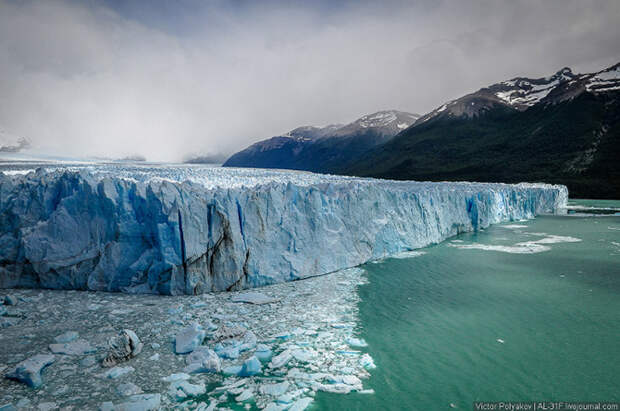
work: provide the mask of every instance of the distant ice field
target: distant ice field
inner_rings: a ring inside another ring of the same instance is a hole
[[[228,188],[253,187],[259,185],[271,183],[279,183],[284,184],[291,183],[302,186],[308,186],[326,183],[349,184],[373,184],[388,185],[394,189],[463,188],[473,188],[480,185],[492,187],[511,186],[507,184],[464,182],[442,182],[438,183],[410,181],[384,180],[369,178],[323,174],[294,170],[219,167],[212,165],[178,164],[104,162],[100,163],[88,162],[44,162],[0,161],[0,171],[7,175],[24,175],[39,169],[46,173],[67,171],[76,172],[85,172],[94,177],[100,179],[107,177],[118,178],[145,183],[166,181],[176,183],[190,182],[201,185],[207,188]],[[551,185],[540,183],[522,183],[521,186],[530,187],[546,187]]]

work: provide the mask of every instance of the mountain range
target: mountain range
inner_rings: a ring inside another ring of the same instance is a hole
[[[285,134],[261,141],[235,154],[226,161],[222,166],[237,167],[251,167],[293,169],[320,172],[333,171],[358,159],[366,152],[388,141],[401,131],[413,124],[420,116],[415,114],[392,110],[366,115],[349,124],[343,125],[339,124],[322,127],[305,126],[297,128]]]
[[[620,198],[620,63],[595,73],[577,74],[565,67],[549,77],[533,79],[520,77],[494,84],[449,102],[422,116],[393,111],[381,112],[366,116],[346,126],[302,127],[287,134],[262,141],[232,156],[224,166],[288,168],[322,172],[383,178],[440,181],[449,180],[499,182],[541,181],[568,185],[571,197],[592,198]]]

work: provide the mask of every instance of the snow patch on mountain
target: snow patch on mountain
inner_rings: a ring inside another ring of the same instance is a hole
[[[597,93],[600,92],[606,92],[620,90],[620,63],[606,70],[604,70],[593,75],[588,81],[586,88],[588,91]]]
[[[465,116],[471,118],[481,114],[497,105],[507,106],[516,110],[523,111],[537,104],[553,104],[574,98],[583,92],[599,93],[616,91],[620,90],[620,63],[596,73],[584,74],[574,74],[568,66],[560,70],[551,76],[535,79],[520,77],[494,84],[462,97],[448,102],[427,114],[419,118],[416,124],[421,124],[436,117],[458,117]]]
[[[488,88],[501,100],[511,106],[521,109],[535,105],[541,101],[554,89],[562,83],[571,81],[575,77],[570,68],[564,68],[552,76],[540,79],[517,78],[494,85]]]

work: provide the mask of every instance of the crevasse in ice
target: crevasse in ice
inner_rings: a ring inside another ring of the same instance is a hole
[[[401,252],[423,247],[462,232],[480,229],[494,223],[530,218],[538,214],[556,212],[567,204],[567,189],[563,186],[540,184],[515,184],[401,182],[283,171],[209,168],[102,166],[40,170],[26,174],[0,174],[0,287],[35,287],[116,291],[135,293],[190,294],[254,287],[328,273]]]

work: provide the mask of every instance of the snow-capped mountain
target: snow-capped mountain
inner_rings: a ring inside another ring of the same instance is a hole
[[[563,68],[551,76],[542,78],[534,79],[519,77],[491,85],[478,91],[448,102],[420,118],[417,123],[421,124],[433,118],[455,116],[466,116],[471,118],[497,105],[502,105],[522,111],[539,103],[554,104],[573,98],[584,92],[597,93],[620,90],[620,63],[595,73],[583,74],[574,74],[571,69],[567,67]]]
[[[11,153],[15,153],[30,147],[30,143],[28,139],[11,134],[1,129],[0,130],[0,152]]]
[[[505,182],[538,181],[566,184],[572,196],[587,198],[620,198],[620,79],[620,63],[594,73],[576,74],[566,67],[547,77],[535,79],[520,77],[494,84],[446,103],[420,118],[416,123],[382,145],[371,150],[356,160],[335,171],[341,174],[399,179],[442,181],[453,180]]]
[[[371,148],[383,143],[411,125],[418,119],[420,115],[394,110],[388,110],[366,115],[348,124],[335,124],[322,127],[307,126],[299,127],[282,135],[258,142],[232,156],[225,162],[223,166],[240,167],[281,168],[325,172],[330,170],[337,165],[345,164]]]
[[[334,132],[334,136],[340,136],[349,135],[367,129],[372,129],[386,136],[393,136],[412,125],[421,115],[411,113],[393,110],[381,111],[371,114],[366,115],[355,121],[349,124],[342,126]]]
[[[302,126],[283,134],[284,137],[288,137],[296,139],[305,140],[312,140],[330,135],[331,135],[344,126],[341,124],[334,124],[323,127],[307,126]]]

